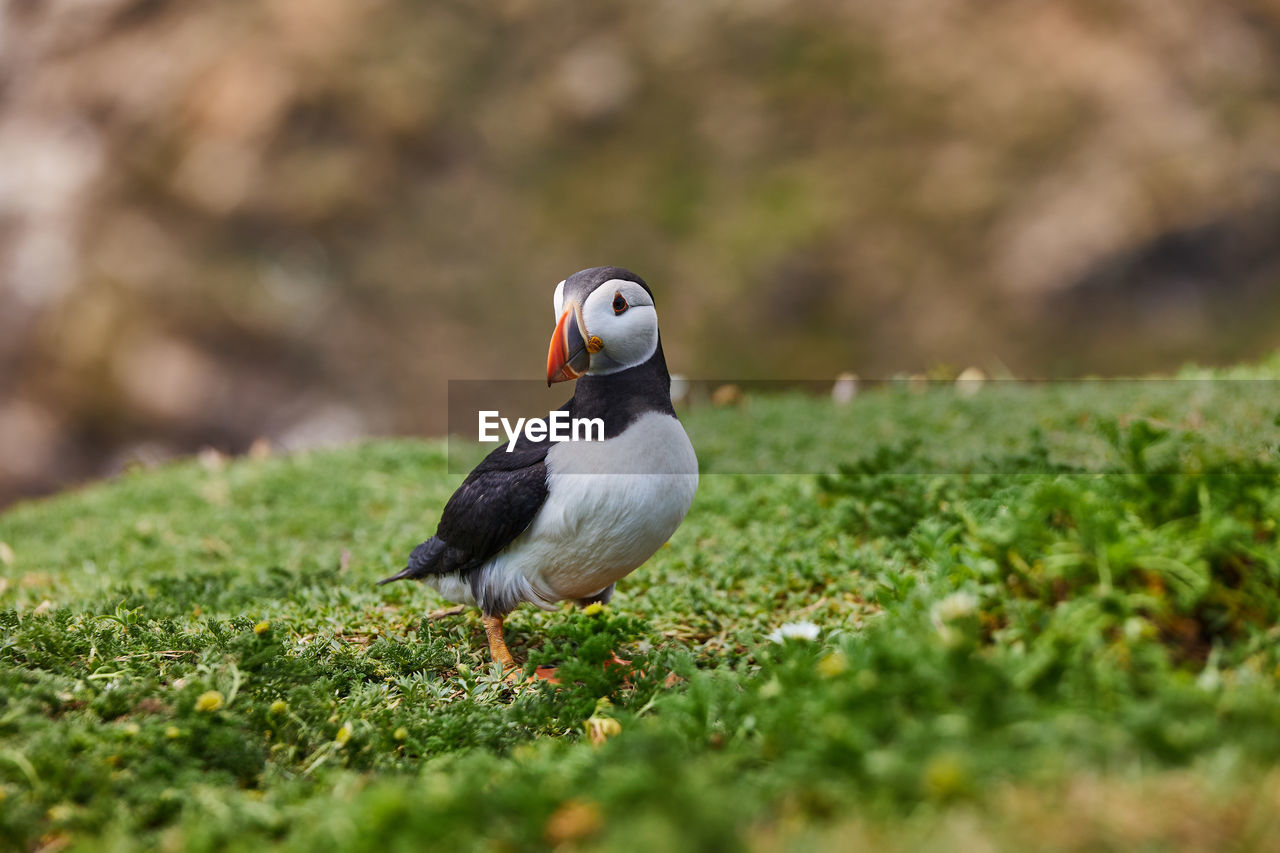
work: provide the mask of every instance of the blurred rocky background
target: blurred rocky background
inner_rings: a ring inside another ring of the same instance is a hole
[[[256,439],[298,448],[372,434],[442,432],[447,378],[541,376],[555,282],[581,267],[614,262],[637,270],[657,289],[672,366],[694,377],[866,377],[953,364],[1030,377],[1128,373],[1246,357],[1280,346],[1280,0],[659,0],[649,3],[374,0],[6,0],[0,20],[0,502],[207,446],[240,453]]]

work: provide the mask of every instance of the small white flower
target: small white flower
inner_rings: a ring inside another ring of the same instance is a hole
[[[785,623],[768,635],[767,639],[776,643],[782,643],[787,639],[794,639],[808,641],[814,641],[819,637],[820,627],[812,622],[804,621],[805,622]]]
[[[930,612],[931,620],[943,642],[949,646],[955,646],[963,641],[963,634],[952,627],[953,623],[975,614],[978,610],[979,602],[976,596],[967,592],[955,592],[934,604]]]
[[[834,403],[838,405],[846,405],[857,395],[858,391],[859,380],[856,374],[848,372],[843,372],[836,377],[831,392],[831,396]]]
[[[979,603],[977,597],[971,593],[965,592],[956,592],[944,598],[935,604],[932,609],[932,615],[936,622],[951,622],[972,615],[977,611]]]

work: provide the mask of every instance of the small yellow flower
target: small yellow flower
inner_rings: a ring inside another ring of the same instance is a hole
[[[263,620],[256,624],[253,629],[256,635],[261,635],[270,630],[271,625],[269,621]]]
[[[408,730],[404,727],[398,727],[393,734],[393,738],[397,741],[402,741],[406,740],[408,736]]]
[[[847,659],[842,652],[837,651],[829,654],[820,659],[816,667],[819,674],[825,678],[833,678],[843,673],[847,668]]]
[[[224,704],[225,699],[222,693],[216,690],[210,690],[200,695],[195,704],[195,710],[202,712],[210,712],[219,710]]]
[[[609,738],[620,734],[622,730],[621,724],[617,720],[605,715],[611,704],[607,698],[601,698],[597,703],[594,714],[584,722],[584,729],[590,741],[595,745],[601,745]]]
[[[166,738],[173,740],[179,738],[182,733],[178,727],[170,725],[166,728],[165,733]]]
[[[603,612],[605,608],[603,604],[599,602],[594,602],[584,607],[582,613],[587,616],[594,616]]]
[[[141,731],[140,725],[136,723],[128,723],[123,730],[125,735],[132,737],[138,735]]]
[[[269,710],[272,715],[279,716],[285,714],[288,709],[288,703],[281,699],[276,699],[270,706]]]
[[[349,722],[345,722],[338,730],[335,736],[334,741],[340,748],[345,746],[350,739],[353,733],[353,728]]]
[[[47,811],[47,815],[50,820],[57,822],[62,822],[71,819],[75,813],[74,807],[66,803],[61,803],[51,806]]]
[[[971,781],[969,774],[961,758],[955,754],[946,753],[935,757],[926,765],[923,775],[923,783],[927,794],[939,799],[949,799],[963,794],[969,789]]]

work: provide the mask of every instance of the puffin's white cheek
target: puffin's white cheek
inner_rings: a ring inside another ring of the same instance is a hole
[[[620,322],[615,332],[605,342],[606,352],[612,360],[621,366],[631,366],[645,362],[656,347],[657,330],[636,311],[637,315],[633,322]]]

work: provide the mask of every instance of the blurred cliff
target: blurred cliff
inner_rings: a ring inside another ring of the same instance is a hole
[[[0,501],[206,445],[239,452],[259,436],[293,448],[377,432],[440,433],[447,378],[538,377],[551,325],[550,290],[569,271],[606,262],[635,268],[657,288],[670,360],[682,373],[710,377],[826,377],[850,368],[866,375],[944,364],[1001,366],[1020,376],[1126,372],[1245,356],[1280,345],[1280,8],[1279,0],[1060,0],[761,0],[590,4],[501,0],[493,3],[327,0],[206,3],[157,0],[9,0],[0,19]]]

